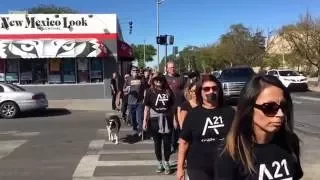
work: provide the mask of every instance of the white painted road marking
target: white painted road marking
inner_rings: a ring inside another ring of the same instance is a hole
[[[139,150],[137,149],[134,149],[130,150],[116,150],[118,151],[110,150],[103,150],[98,153],[99,154],[103,155],[103,154],[107,155],[114,154],[139,154],[154,153],[154,150],[152,149],[143,149]]]
[[[146,140],[142,141],[140,141],[133,143],[136,144],[153,144],[153,140]],[[131,143],[125,142],[121,141],[121,143],[119,140],[119,144],[133,144]],[[113,142],[107,141],[104,143],[110,145],[111,144],[115,144]]]
[[[74,177],[73,180],[174,180],[177,178],[173,175],[169,175],[171,176],[165,175],[156,175],[154,176],[110,176],[96,177],[86,178],[78,177]]]
[[[27,140],[10,140],[6,141],[0,141],[0,159],[7,156],[17,148],[23,144],[27,142]]]
[[[316,101],[320,101],[320,98],[305,96],[295,96],[295,98],[307,100]]]

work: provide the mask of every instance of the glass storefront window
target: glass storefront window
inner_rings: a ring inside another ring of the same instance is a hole
[[[103,80],[103,61],[102,59],[95,58],[91,59],[90,69],[91,67],[90,74],[91,82],[95,83],[98,82],[102,82]]]
[[[47,73],[48,75],[48,63],[47,59],[32,59],[33,71],[33,84],[44,84],[49,81],[48,80],[47,77],[48,79]]]
[[[90,82],[89,79],[89,59],[85,58],[79,58],[78,60],[77,58],[77,63],[78,79],[78,83],[86,83]]]
[[[63,82],[66,83],[74,83],[76,82],[76,78],[75,73],[76,75],[75,69],[76,71],[75,66],[75,59],[65,59],[62,61],[63,69]]]
[[[25,84],[47,84],[76,83],[98,83],[103,82],[104,72],[104,64],[103,59],[97,58],[63,58],[61,59],[0,59],[0,82],[7,82]]]
[[[20,84],[32,84],[32,69],[33,71],[32,65],[33,61],[28,59],[29,60],[25,59],[27,60],[20,60]]]
[[[4,59],[0,59],[0,82],[4,82],[5,80],[5,60]]]
[[[62,67],[61,59],[50,59],[49,62],[49,75],[48,82],[51,83],[55,84],[56,83],[58,84],[62,82],[61,79],[62,81],[61,70],[61,65]]]
[[[8,82],[15,83],[19,82],[19,60],[17,59],[11,59],[6,62],[6,69],[5,67],[6,71],[5,80]]]

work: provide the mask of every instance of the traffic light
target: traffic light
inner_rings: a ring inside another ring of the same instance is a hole
[[[167,36],[165,35],[159,35],[161,36],[157,36],[157,44],[164,45],[166,44],[167,40]]]
[[[129,34],[133,34],[132,33],[133,22],[131,21],[129,21]]]

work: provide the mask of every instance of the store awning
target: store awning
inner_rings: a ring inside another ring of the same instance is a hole
[[[52,39],[44,40],[0,40],[0,58],[13,59],[21,58],[25,59],[34,58],[65,58],[88,57],[103,57],[107,56],[107,49],[101,40],[93,39],[74,39],[70,40],[66,39]]]
[[[132,47],[125,42],[120,40],[118,40],[118,47],[117,54],[119,59],[122,60],[132,61],[134,60],[134,56]]]

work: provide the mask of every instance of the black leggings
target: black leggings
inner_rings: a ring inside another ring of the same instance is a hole
[[[155,154],[157,158],[158,161],[162,161],[162,143],[163,141],[164,151],[164,157],[165,161],[169,161],[171,153],[171,144],[172,134],[170,133],[163,134],[159,133],[152,133],[153,140],[154,142]]]
[[[200,169],[188,169],[187,167],[187,173],[189,177],[189,180],[212,180],[214,177],[212,170],[211,172]]]

